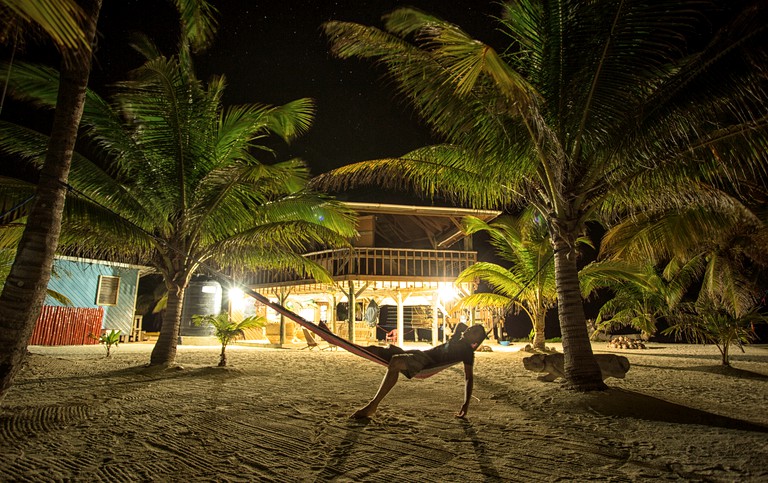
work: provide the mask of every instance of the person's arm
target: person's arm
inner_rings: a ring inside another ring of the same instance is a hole
[[[472,395],[473,385],[473,365],[471,364],[464,363],[465,381],[465,395],[464,402],[460,410],[456,415],[457,418],[464,418],[467,413]]]

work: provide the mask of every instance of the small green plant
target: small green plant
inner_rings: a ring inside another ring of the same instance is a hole
[[[705,299],[704,303],[693,306],[687,303],[688,312],[682,312],[662,334],[667,335],[673,334],[678,339],[685,338],[690,342],[716,345],[721,355],[721,362],[723,366],[730,366],[730,354],[729,349],[732,344],[744,351],[744,345],[754,341],[757,337],[754,330],[755,324],[764,324],[768,321],[768,317],[760,313],[758,306],[754,306],[744,314],[736,315],[733,310]]]
[[[119,344],[120,340],[120,330],[116,329],[113,329],[108,332],[106,332],[98,337],[91,334],[91,338],[96,340],[105,347],[106,353],[106,357],[111,357],[111,350],[114,345],[115,349]]]
[[[211,325],[214,329],[214,335],[222,345],[218,367],[224,367],[227,365],[226,350],[227,345],[232,341],[244,335],[244,329],[264,327],[266,323],[266,318],[259,316],[251,316],[239,322],[232,321],[227,313],[223,313],[216,315],[193,315],[192,320],[193,324],[198,325]]]

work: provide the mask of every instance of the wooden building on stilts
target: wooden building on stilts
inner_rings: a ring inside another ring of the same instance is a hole
[[[391,342],[401,346],[406,341],[424,341],[436,345],[442,341],[453,326],[465,317],[470,323],[483,314],[477,312],[461,314],[454,310],[457,301],[475,291],[473,284],[454,285],[457,275],[477,261],[472,238],[461,231],[461,219],[468,214],[489,222],[499,215],[497,211],[387,204],[348,202],[349,206],[358,213],[358,236],[348,249],[315,251],[304,255],[326,269],[333,279],[333,283],[319,283],[288,271],[264,271],[246,275],[242,283],[313,322],[326,324],[336,333],[357,343]],[[230,311],[234,319],[257,313],[265,314],[270,321],[262,334],[246,336],[280,346],[300,341],[302,331],[293,323],[247,297],[240,299],[230,295]]]

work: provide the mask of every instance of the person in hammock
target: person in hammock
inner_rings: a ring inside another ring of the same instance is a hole
[[[486,333],[482,325],[474,325],[468,328],[460,323],[451,339],[447,342],[425,351],[415,350],[406,351],[396,346],[390,346],[386,348],[370,346],[365,349],[378,355],[389,362],[387,371],[375,396],[367,405],[353,413],[350,417],[354,419],[360,419],[369,418],[374,415],[380,403],[396,384],[400,373],[410,379],[425,368],[440,365],[463,362],[465,375],[465,391],[464,402],[456,416],[463,419],[467,413],[473,389],[473,376],[474,352],[481,344],[486,337]]]

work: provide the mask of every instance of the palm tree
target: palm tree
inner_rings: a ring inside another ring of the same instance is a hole
[[[546,225],[535,221],[539,219],[529,211],[517,218],[507,216],[498,218],[489,224],[475,217],[465,217],[462,221],[465,233],[472,234],[482,231],[487,232],[497,255],[512,265],[508,268],[489,262],[479,262],[463,271],[457,278],[456,283],[470,282],[477,279],[485,282],[494,289],[492,293],[475,293],[461,300],[461,305],[472,307],[480,306],[495,307],[506,310],[523,310],[529,317],[532,322],[534,335],[533,342],[534,349],[545,350],[545,319],[547,311],[555,305],[557,295],[552,262],[552,248],[546,232]]]
[[[759,274],[768,267],[768,254],[764,253],[768,240],[768,226],[765,212],[755,211],[737,202],[727,205],[693,205],[675,212],[648,212],[614,227],[605,235],[602,255],[659,265],[666,263],[662,279],[670,281],[661,294],[673,294],[666,305],[659,303],[671,326],[663,333],[684,337],[696,342],[715,343],[721,352],[723,365],[728,365],[728,349],[731,344],[741,345],[754,339],[753,324],[766,322],[766,318],[758,312],[759,299],[764,290],[759,283]],[[683,297],[687,294],[689,301],[685,302]]]
[[[762,1],[740,2],[685,0],[675,2],[547,0],[521,0],[504,4],[498,27],[510,42],[498,50],[466,34],[459,27],[414,9],[400,9],[384,16],[384,30],[352,23],[330,22],[324,26],[336,57],[375,59],[390,75],[401,94],[444,143],[419,149],[395,159],[374,160],[340,168],[319,178],[316,185],[340,189],[367,183],[390,188],[406,188],[430,196],[440,195],[458,204],[481,208],[505,208],[517,204],[532,205],[547,223],[554,252],[559,317],[565,355],[565,375],[570,387],[584,391],[605,388],[590,347],[578,278],[576,240],[584,233],[587,220],[623,217],[656,206],[682,206],[699,197],[729,199],[718,188],[728,184],[765,181],[768,92],[763,74],[768,8]]]
[[[760,323],[764,324],[768,322],[768,316],[760,313],[757,303],[745,313],[736,313],[732,308],[708,299],[703,299],[694,304],[688,304],[689,308],[676,317],[673,324],[662,332],[666,334],[674,334],[676,338],[684,338],[690,342],[713,343],[719,349],[722,366],[730,366],[730,346],[735,345],[744,351],[743,346],[748,343],[754,341],[757,337],[754,331],[754,325]]]
[[[200,325],[211,325],[214,329],[214,335],[222,345],[218,366],[223,367],[227,366],[226,348],[229,343],[244,335],[245,329],[264,327],[266,320],[263,316],[254,316],[248,317],[238,322],[232,321],[227,313],[222,313],[217,315],[193,315],[193,323]]]
[[[690,279],[682,275],[692,275],[690,269],[675,274],[675,278],[668,280],[664,274],[658,274],[655,266],[647,261],[637,262],[618,260],[604,260],[590,263],[580,271],[583,297],[588,298],[601,289],[608,289],[613,292],[613,297],[602,305],[595,321],[595,329],[607,332],[622,327],[631,327],[649,336],[656,333],[658,319],[671,317],[685,293],[690,283]]]
[[[287,143],[308,130],[313,116],[313,101],[303,98],[281,106],[251,104],[224,109],[221,104],[225,83],[223,77],[214,77],[207,86],[196,78],[184,58],[150,57],[147,63],[133,72],[130,80],[118,84],[112,104],[90,91],[82,119],[88,152],[75,155],[69,182],[74,188],[67,201],[61,249],[69,253],[125,260],[152,266],[162,274],[169,297],[160,335],[149,361],[153,365],[170,365],[175,358],[184,292],[192,276],[203,269],[216,274],[225,269],[236,275],[257,268],[291,269],[327,280],[327,274],[299,254],[319,245],[346,246],[355,229],[351,214],[338,203],[305,189],[310,172],[301,160],[292,159],[263,163],[256,155],[273,150],[258,142],[265,138],[277,147],[276,137]],[[14,92],[41,105],[51,105],[57,81],[55,72],[40,66],[19,64],[12,75]],[[36,162],[44,151],[45,136],[5,122],[0,125],[0,147],[12,155]],[[144,42],[142,51],[156,55],[156,50]]]
[[[32,333],[46,294],[46,288],[51,275],[54,254],[60,234],[62,213],[66,191],[65,186],[70,168],[73,149],[84,104],[91,63],[91,49],[72,47],[62,48],[63,58],[61,65],[62,75],[53,104],[56,108],[51,134],[48,139],[40,178],[32,207],[28,216],[28,223],[21,238],[16,256],[0,295],[0,398],[4,395],[25,357],[27,344]],[[102,0],[89,0],[85,3],[82,31],[84,43],[90,46],[95,38],[96,26]]]
[[[35,200],[15,258],[0,298],[0,398],[4,395],[26,354],[26,346],[40,312],[53,264],[53,258],[61,231],[61,221],[67,181],[85,99],[85,92],[90,74],[91,50],[102,0],[83,0],[82,37],[68,47],[67,37],[80,37],[80,32],[71,30],[71,25],[79,14],[67,0],[42,0],[33,4],[7,0],[4,4],[15,16],[36,21],[54,38],[63,54],[58,96],[51,134],[40,181],[34,196]],[[211,40],[215,25],[212,16],[215,11],[203,0],[173,0],[181,16],[182,34],[180,45],[182,52],[202,48]],[[11,71],[9,67],[4,77],[7,84]]]

